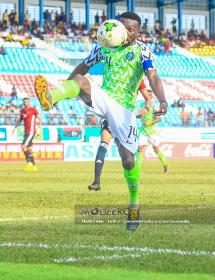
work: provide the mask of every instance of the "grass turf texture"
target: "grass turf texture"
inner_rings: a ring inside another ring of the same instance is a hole
[[[0,278],[4,275],[3,279],[99,279],[141,279],[211,279],[215,272],[215,257],[210,253],[215,252],[214,240],[215,226],[210,222],[203,224],[181,225],[174,224],[170,225],[149,224],[140,225],[136,232],[129,232],[125,230],[125,225],[88,225],[74,224],[74,204],[128,204],[128,190],[124,179],[120,162],[106,162],[104,168],[101,181],[102,190],[98,192],[91,192],[86,188],[93,180],[93,163],[69,163],[63,162],[61,163],[38,163],[38,172],[32,173],[23,171],[24,163],[0,163],[0,244]],[[149,162],[143,162],[141,178],[140,199],[140,204],[163,205],[197,205],[214,205],[215,191],[215,178],[214,173],[215,161],[211,160],[192,161],[170,161],[171,168],[169,175],[164,175],[161,163],[157,161]],[[176,252],[142,252],[137,249],[146,247],[156,249],[164,249],[179,250]],[[189,254],[194,251],[206,251],[206,255]],[[55,260],[63,260],[60,266]],[[23,219],[24,216],[32,219]],[[123,269],[134,270],[129,272]],[[183,250],[186,254],[180,254]]]

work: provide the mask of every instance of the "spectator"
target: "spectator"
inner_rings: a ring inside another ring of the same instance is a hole
[[[182,122],[183,127],[186,127],[187,125],[187,115],[185,111],[184,112],[184,108],[182,108],[182,110],[180,114],[180,115]]]
[[[61,135],[59,130],[58,129],[58,133],[57,142],[60,143],[61,141]]]
[[[52,29],[55,25],[56,21],[56,15],[53,11],[52,9],[51,16],[51,21]]]
[[[72,106],[70,106],[70,109],[68,111],[69,117],[74,117],[74,110]]]
[[[3,48],[3,44],[2,47],[0,49],[0,55],[6,55],[6,52],[4,46]]]
[[[103,15],[101,17],[101,21],[102,23],[106,21],[107,18],[105,14],[104,13],[103,11]]]
[[[180,98],[177,102],[178,103],[178,107],[182,107],[184,110],[185,104],[182,102],[184,101]]]
[[[28,38],[24,38],[22,41],[21,45],[25,48],[27,48],[29,46],[29,42]]]
[[[55,125],[54,116],[53,115],[49,115],[48,125]]]
[[[17,98],[17,92],[15,87],[13,84],[12,93],[11,91],[12,100],[16,100]]]
[[[29,43],[28,47],[31,48],[35,48],[36,46],[31,36],[29,38]]]
[[[170,53],[171,44],[169,39],[167,38],[166,42],[164,44],[164,50],[166,56],[167,54],[167,57]]]
[[[145,19],[145,21],[143,25],[143,29],[146,34],[147,31],[147,25],[148,19]]]
[[[158,20],[156,20],[154,28],[155,30],[155,34],[160,34],[160,21]]]
[[[191,30],[194,30],[194,26],[195,27],[193,19],[192,18],[191,25]]]
[[[213,112],[211,108],[209,108],[208,115],[208,123],[209,127],[214,126],[213,117]]]
[[[201,122],[203,114],[203,112],[200,106],[197,112],[196,119],[196,126],[199,127],[201,126]]]
[[[208,113],[206,109],[204,109],[204,127],[207,127],[208,125]]]
[[[99,17],[98,12],[95,16],[95,25],[99,26],[97,25],[101,24],[99,22]]]
[[[55,23],[57,27],[59,23],[59,16],[56,10],[55,19]]]
[[[17,13],[15,11],[14,16],[14,22],[15,26],[18,26],[19,17]]]
[[[29,27],[29,23],[27,19],[25,19],[23,24],[25,28],[26,27],[29,31],[30,25]]]
[[[24,15],[26,20],[29,21],[30,17],[30,12],[29,14],[28,10],[27,9],[25,15]]]
[[[84,120],[83,120],[82,116],[79,116],[76,121],[77,125],[81,125],[84,126],[85,124]]]
[[[8,35],[6,39],[6,41],[11,42],[13,41],[13,34],[11,33],[9,34]]]
[[[93,116],[92,116],[91,120],[91,124],[92,126],[96,126],[98,124],[98,120],[95,115]]]
[[[119,20],[120,14],[119,12],[115,17],[116,20]]]
[[[173,27],[172,31],[173,29],[173,33],[176,33],[177,31],[177,22],[176,18],[173,18],[172,22],[171,22]]]
[[[191,126],[192,115],[192,111],[189,113],[187,113],[187,126]]]
[[[12,10],[10,14],[9,13],[9,17],[10,25],[13,26],[14,24],[14,13]]]
[[[2,26],[3,28],[7,28],[8,14],[6,9],[5,12],[3,14],[3,21]]]
[[[178,103],[175,99],[172,105],[172,107],[174,107],[178,108]]]

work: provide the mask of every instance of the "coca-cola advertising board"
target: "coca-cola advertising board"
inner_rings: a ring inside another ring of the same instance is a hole
[[[37,160],[42,161],[63,161],[64,159],[64,144],[60,143],[52,143],[54,144],[49,143],[45,143],[41,144],[35,143],[33,146],[34,157],[37,162]],[[0,162],[3,161],[26,161],[25,156],[21,148],[21,144],[6,144],[0,143]]]
[[[164,143],[160,144],[159,148],[167,159],[212,159],[214,154],[214,144],[212,143]],[[157,159],[157,155],[154,152],[153,147],[150,145],[144,148],[143,157],[146,159]]]

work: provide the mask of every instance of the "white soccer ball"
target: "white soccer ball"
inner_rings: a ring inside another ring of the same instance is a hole
[[[119,47],[120,47],[126,42],[127,38],[127,32],[125,26],[120,22],[116,20],[107,20],[100,25],[97,32],[98,40],[98,41],[104,48],[113,50]]]

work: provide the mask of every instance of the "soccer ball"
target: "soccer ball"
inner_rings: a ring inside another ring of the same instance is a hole
[[[113,50],[121,46],[126,42],[127,38],[127,32],[125,26],[120,22],[116,20],[108,20],[104,22],[99,26],[97,34],[98,38],[98,41],[104,48]]]

